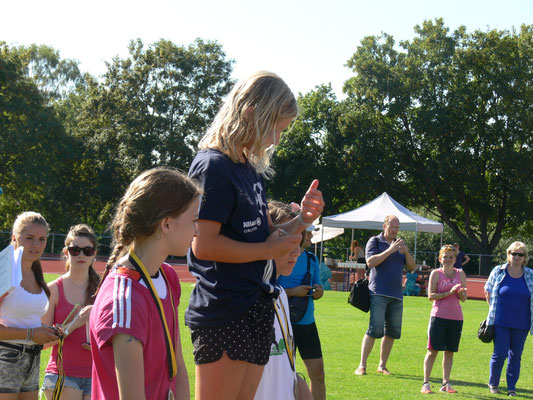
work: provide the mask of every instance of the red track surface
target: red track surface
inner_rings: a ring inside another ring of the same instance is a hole
[[[41,260],[42,267],[44,273],[48,273],[61,274],[65,272],[64,266],[65,264],[63,260]],[[173,264],[172,266],[177,273],[180,280],[180,282],[185,282],[194,283],[196,280],[188,271],[187,265],[183,264]],[[101,261],[95,261],[93,265],[96,271],[101,274],[105,269],[105,262]]]

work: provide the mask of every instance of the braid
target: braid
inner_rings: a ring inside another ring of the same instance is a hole
[[[113,233],[113,250],[108,260],[105,272],[101,279],[97,289],[98,291],[111,269],[119,259],[137,239],[150,237],[157,231],[159,222],[165,217],[175,217],[184,212],[194,199],[202,193],[199,186],[180,171],[169,168],[156,168],[144,172],[131,183],[117,206],[110,228]]]

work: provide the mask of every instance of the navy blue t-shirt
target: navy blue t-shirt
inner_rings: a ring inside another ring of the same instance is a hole
[[[262,178],[249,163],[236,163],[218,151],[209,149],[200,151],[192,162],[189,172],[189,176],[199,181],[204,191],[199,211],[199,219],[211,220],[221,223],[221,234],[236,241],[247,242],[264,242],[270,233],[268,222],[264,182]],[[275,286],[276,276],[274,262],[270,260],[261,260],[245,263],[226,263],[197,259],[190,248],[188,258],[189,271],[198,279],[191,295],[189,305],[185,313],[185,323],[191,327],[210,327],[225,326],[233,320],[240,318],[261,295],[277,297],[280,290]]]
[[[462,265],[465,255],[465,254],[463,251],[459,250],[459,252],[456,256],[456,260],[454,266],[454,268],[462,269],[463,267],[463,263]]]
[[[369,280],[369,287],[371,294],[375,294],[397,298],[401,300],[403,299],[402,281],[403,277],[403,270],[406,260],[405,255],[397,251],[389,256],[380,264],[376,267],[370,269]],[[368,242],[366,248],[366,259],[368,260],[371,256],[384,253],[391,245],[386,241],[382,231],[380,235],[372,237]]]

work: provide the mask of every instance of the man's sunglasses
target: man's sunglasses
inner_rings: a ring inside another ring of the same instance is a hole
[[[524,257],[525,255],[525,253],[511,252],[510,254],[513,256]]]
[[[78,256],[82,251],[85,256],[90,256],[94,255],[95,251],[95,248],[91,246],[87,246],[82,248],[77,246],[70,246],[72,247],[68,247],[68,251],[71,256]]]

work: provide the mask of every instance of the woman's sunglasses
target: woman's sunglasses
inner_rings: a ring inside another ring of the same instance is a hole
[[[525,255],[525,253],[511,252],[510,254],[513,256],[524,257]]]
[[[68,247],[68,251],[71,256],[78,256],[82,251],[85,256],[90,256],[94,255],[95,249],[95,248],[91,246],[87,246],[82,248],[77,246],[70,246],[72,247]]]

